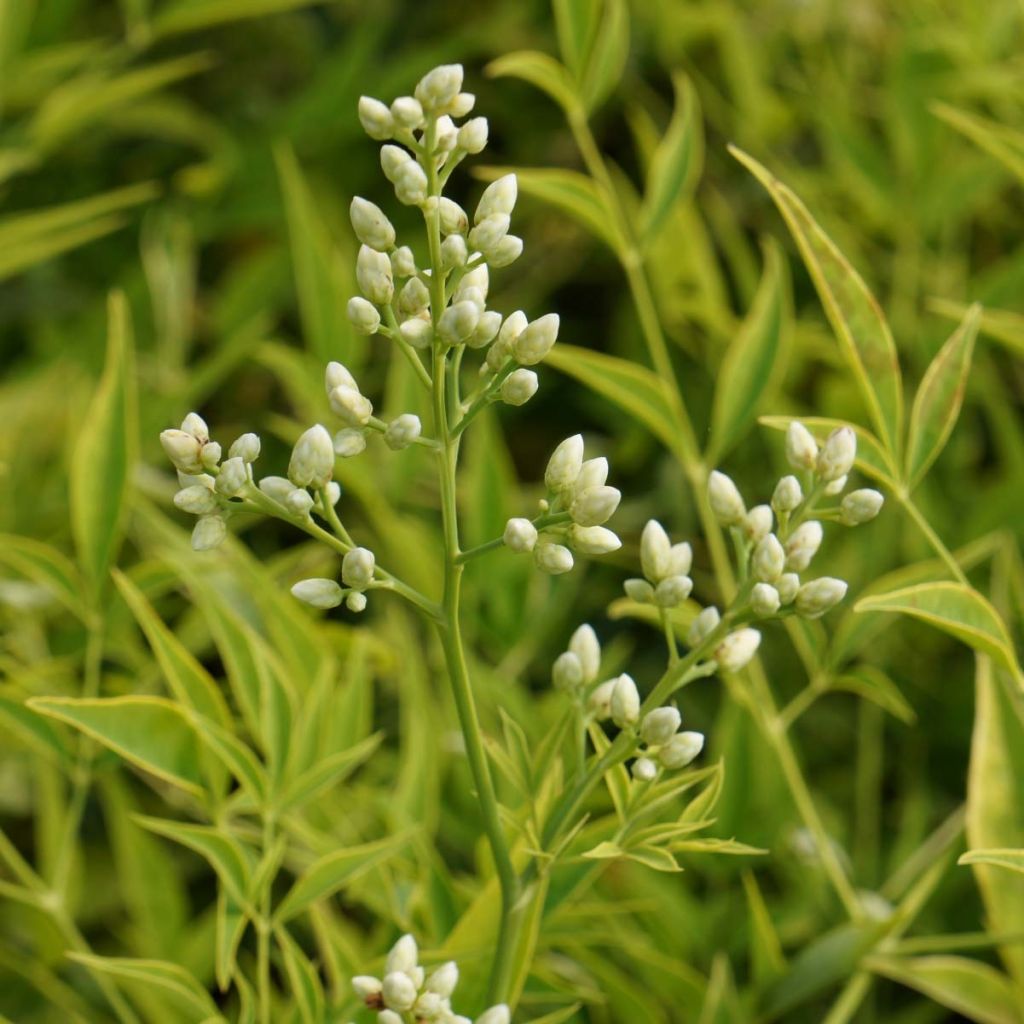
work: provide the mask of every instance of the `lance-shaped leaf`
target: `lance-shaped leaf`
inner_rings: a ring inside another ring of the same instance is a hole
[[[570,75],[559,62],[547,54],[536,51],[517,51],[500,57],[487,65],[485,71],[491,77],[516,77],[531,84],[545,92],[561,106],[568,116],[581,112],[581,103]]]
[[[602,15],[579,82],[579,90],[586,110],[592,111],[599,107],[620,81],[628,56],[630,40],[630,21],[627,0],[604,0]]]
[[[320,979],[315,967],[284,927],[278,927],[273,930],[279,946],[293,996],[297,1005],[302,1024],[322,1024],[324,1009],[324,993]]]
[[[350,748],[319,760],[311,767],[286,787],[279,800],[279,807],[281,811],[300,806],[327,788],[337,784],[367,760],[379,746],[384,733],[376,733]]]
[[[962,322],[933,359],[916,393],[911,413],[904,474],[908,489],[914,489],[946,444],[958,418],[967,384],[974,345],[980,322],[980,306],[974,305],[969,309]]]
[[[880,307],[863,280],[793,192],[752,157],[731,145],[730,152],[764,185],[781,212],[796,242],[847,360],[856,376],[871,417],[883,446],[894,458],[898,458],[902,437],[903,403],[901,375],[897,352],[889,326]]]
[[[218,986],[222,992],[229,988],[237,967],[237,953],[248,923],[248,917],[239,904],[232,900],[225,889],[218,890],[216,912],[215,943],[215,974]]]
[[[1024,849],[980,849],[968,851],[959,858],[958,864],[963,865],[985,864],[1005,868],[1019,873],[1024,874]]]
[[[83,601],[82,582],[75,564],[61,552],[50,545],[30,538],[11,534],[0,534],[0,563],[28,578],[46,589],[69,610],[81,620],[87,620],[88,612]]]
[[[941,103],[936,103],[932,108],[933,113],[990,155],[997,159],[1024,183],[1024,132],[984,117]]]

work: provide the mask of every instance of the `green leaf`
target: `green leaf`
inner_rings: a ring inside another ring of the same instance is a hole
[[[274,921],[279,924],[300,913],[316,901],[324,899],[393,855],[409,841],[410,833],[405,833],[376,841],[339,850],[322,857],[311,865],[296,881],[277,908]]]
[[[717,374],[711,426],[711,439],[706,460],[708,465],[718,465],[725,454],[742,438],[755,418],[760,400],[775,378],[779,362],[779,356],[790,327],[790,304],[788,274],[778,246],[773,243],[765,248],[765,265],[758,291],[737,336],[730,345]]]
[[[865,664],[857,667],[835,679],[831,684],[832,688],[851,692],[874,703],[909,726],[916,722],[916,714],[894,682],[876,666]]]
[[[279,809],[283,811],[300,806],[328,788],[340,782],[372,756],[378,748],[383,737],[383,733],[376,733],[350,748],[319,760],[284,790],[279,801]]]
[[[48,722],[22,701],[0,694],[0,722],[12,730],[36,750],[52,758],[58,763],[70,767],[74,760],[72,751],[65,742],[63,736]]]
[[[578,82],[582,76],[596,36],[599,22],[600,6],[592,0],[552,0],[552,7],[561,56],[568,70]]]
[[[98,595],[120,544],[131,468],[135,458],[137,439],[137,418],[133,343],[127,303],[123,294],[113,293],[109,298],[107,352],[103,375],[79,429],[73,451],[69,475],[71,526],[81,566],[94,596]]]
[[[896,612],[918,618],[955,637],[981,653],[989,654],[1019,678],[1020,674],[1012,644],[1003,622],[995,608],[978,592],[965,584],[949,581],[939,581],[914,585],[890,592],[862,598],[854,607],[855,612]]]
[[[941,103],[936,103],[931,107],[934,114],[999,161],[1024,183],[1024,133],[990,119]]]
[[[912,957],[874,955],[865,959],[865,966],[876,973],[914,989],[936,1002],[981,1024],[1020,1024],[1019,1002],[1007,977],[987,964],[955,955],[939,955]]]
[[[498,58],[487,65],[485,71],[490,77],[515,77],[527,82],[542,90],[558,103],[570,117],[580,112],[581,103],[571,78],[566,70],[558,61],[546,54],[536,51],[517,51]]]
[[[221,991],[227,991],[237,970],[237,953],[248,924],[248,916],[229,896],[223,887],[218,890],[216,911],[215,950],[215,974],[218,986]]]
[[[576,1003],[569,1006],[551,1012],[541,1017],[532,1019],[526,1024],[561,1024],[572,1019],[581,1008],[583,1004]]]
[[[227,23],[231,23],[311,6],[321,0],[179,0],[163,7],[159,14],[152,21],[152,31],[155,36],[164,37],[196,31]]]
[[[604,0],[602,16],[582,74],[578,77],[580,93],[587,112],[597,109],[619,83],[628,58],[630,42],[630,19],[628,7],[625,0]]]
[[[112,698],[34,698],[27,703],[34,711],[66,723],[83,732],[142,769],[197,796],[203,794],[203,781],[200,769],[200,753],[195,734],[181,710],[168,699],[149,696],[127,696]]]
[[[516,168],[501,166],[485,166],[477,169],[475,173],[480,178],[490,181],[509,173],[515,173],[521,193],[538,199],[553,206],[570,216],[620,257],[627,246],[617,231],[611,207],[602,189],[589,177],[579,172],[554,168],[548,169]]]
[[[26,537],[10,534],[0,534],[0,565],[4,565],[37,583],[49,592],[82,621],[88,621],[89,615],[83,600],[83,587],[81,578],[73,562],[51,545]]]
[[[300,1018],[304,1024],[322,1024],[324,1013],[324,994],[317,970],[284,927],[278,927],[273,930],[281,952],[292,993],[298,1007]]]
[[[1024,849],[978,849],[966,852],[958,859],[958,864],[963,865],[981,864],[999,866],[1019,873],[1024,874]]]
[[[751,973],[757,985],[762,986],[773,981],[783,974],[786,968],[786,962],[781,943],[770,913],[753,873],[745,870],[742,877],[747,902],[749,921],[749,952],[751,963]]]
[[[909,491],[916,486],[945,446],[958,418],[967,384],[974,345],[980,322],[981,307],[975,304],[968,311],[959,327],[950,337],[933,359],[916,393],[911,413],[906,455],[905,480]]]
[[[675,97],[673,114],[666,131],[654,152],[647,177],[645,193],[640,216],[639,235],[642,245],[645,249],[665,226],[669,212],[683,197],[689,197],[699,178],[703,164],[704,142],[699,102],[695,90],[687,77],[681,73],[675,73],[672,77]]]
[[[777,205],[797,244],[845,356],[857,379],[878,435],[886,451],[897,461],[902,438],[903,402],[901,376],[898,356],[889,326],[879,305],[860,276],[813,218],[799,198],[757,161],[733,145],[729,151],[761,182]]]

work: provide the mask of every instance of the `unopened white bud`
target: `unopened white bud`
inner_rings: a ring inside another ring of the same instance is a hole
[[[593,628],[588,624],[583,624],[575,630],[570,640],[568,649],[578,657],[583,671],[583,681],[589,684],[595,680],[599,671],[601,654],[599,641]]]
[[[468,229],[468,216],[459,204],[446,197],[440,197],[438,204],[438,208],[440,227],[443,235],[459,234],[464,235]]]
[[[188,474],[195,474],[200,472],[203,467],[200,458],[201,444],[192,434],[181,430],[168,429],[161,432],[160,441],[165,453],[176,469]]]
[[[488,1009],[476,1020],[475,1024],[510,1024],[511,1018],[510,1008],[504,1004],[498,1004]]]
[[[476,98],[474,94],[464,92],[460,92],[451,102],[448,106],[447,111],[452,117],[460,118],[465,116],[473,110]]]
[[[786,567],[794,572],[801,572],[806,570],[820,546],[823,536],[823,529],[821,523],[817,521],[811,520],[801,524],[790,536],[785,545],[785,550],[787,558]]]
[[[621,540],[614,532],[602,526],[591,526],[587,527],[574,524],[570,527],[568,535],[569,542],[574,550],[587,555],[596,556],[607,554],[618,550],[621,546]]]
[[[512,354],[520,364],[529,366],[541,362],[550,351],[557,339],[560,317],[556,314],[547,314],[528,324],[515,340],[512,346]]]
[[[824,489],[824,494],[831,497],[839,495],[845,489],[848,478],[846,474],[833,480],[826,485]]]
[[[704,745],[704,735],[694,731],[687,731],[675,735],[660,749],[658,757],[664,767],[671,770],[676,770],[686,767],[700,754]]]
[[[480,313],[478,308],[473,302],[463,301],[454,304],[445,309],[440,318],[437,327],[438,338],[452,345],[463,343],[474,331],[480,319]]]
[[[345,605],[348,610],[358,614],[364,611],[367,605],[367,599],[364,593],[356,591],[348,594],[345,600]]]
[[[346,309],[347,316],[354,329],[359,333],[365,335],[374,335],[380,327],[381,319],[379,312],[371,302],[360,296],[349,298]]]
[[[457,141],[459,148],[470,154],[479,154],[487,145],[489,129],[487,118],[483,117],[476,117],[466,122],[459,128]]]
[[[393,250],[390,254],[390,258],[394,277],[408,278],[416,274],[417,270],[413,253],[409,246],[402,246]]]
[[[645,715],[641,726],[640,735],[643,742],[650,746],[660,746],[668,742],[680,727],[682,720],[681,713],[674,707],[666,706],[655,709]]]
[[[176,493],[173,500],[175,506],[182,511],[194,515],[204,515],[216,511],[218,507],[218,502],[213,492],[207,486],[194,484],[186,487]]]
[[[387,255],[377,251],[364,244],[360,248],[357,258],[356,267],[357,284],[365,297],[377,305],[385,305],[391,302],[394,292],[391,262]]]
[[[710,473],[708,484],[708,494],[711,510],[721,525],[726,526],[736,525],[742,521],[746,513],[745,505],[738,489],[733,481],[725,474],[717,470]]]
[[[772,506],[777,513],[782,514],[792,513],[803,501],[803,494],[801,486],[796,477],[792,475],[783,476],[778,482],[772,497]]]
[[[209,432],[207,424],[197,412],[189,412],[182,421],[181,426],[181,430],[192,435],[201,445],[205,445],[209,440]]]
[[[631,773],[634,779],[641,782],[648,782],[652,781],[657,777],[658,771],[658,766],[653,760],[647,757],[641,757],[634,761],[631,767]]]
[[[612,719],[621,729],[633,725],[638,721],[641,703],[639,693],[632,677],[624,673],[616,678],[612,692],[610,705]]]
[[[755,547],[752,559],[752,568],[754,577],[761,582],[774,583],[784,571],[786,562],[786,554],[785,550],[775,534],[768,534]]]
[[[374,203],[361,197],[354,197],[350,205],[350,219],[355,233],[360,242],[375,250],[383,251],[391,249],[395,242],[395,230],[391,222],[381,209]]]
[[[341,496],[341,486],[337,482],[332,480],[325,486],[325,497],[331,507],[336,506]]]
[[[668,608],[676,607],[684,602],[689,596],[692,591],[693,583],[692,579],[684,575],[674,575],[662,579],[655,588],[655,602],[659,607]]]
[[[774,615],[778,610],[781,604],[779,594],[775,587],[768,583],[761,582],[754,585],[751,591],[750,606],[755,615],[762,618]]]
[[[602,486],[606,483],[609,467],[607,459],[603,457],[597,457],[583,462],[580,472],[575,481],[573,487],[576,492],[592,487]]]
[[[429,292],[426,286],[418,277],[411,277],[402,288],[398,296],[398,303],[400,311],[407,316],[412,316],[423,312],[428,308],[430,300]]]
[[[559,575],[569,572],[573,567],[574,561],[571,551],[563,545],[552,543],[538,543],[533,550],[534,562],[538,569],[550,575]]]
[[[358,391],[346,386],[338,386],[329,393],[329,401],[332,411],[347,422],[354,426],[365,426],[372,414],[373,409],[372,403]]]
[[[793,419],[787,429],[785,447],[787,460],[794,469],[801,470],[810,470],[815,467],[818,455],[818,446],[814,438],[803,424]]]
[[[757,543],[771,532],[774,522],[774,518],[770,506],[761,504],[748,511],[744,519],[743,528],[747,536],[752,542]]]
[[[775,586],[776,590],[779,595],[780,601],[783,606],[791,604],[795,598],[800,588],[800,579],[798,574],[794,573],[785,573],[776,581]]]
[[[358,391],[358,386],[354,377],[344,365],[336,361],[332,361],[327,364],[325,371],[325,388],[327,395],[338,386],[346,386]]]
[[[517,260],[522,253],[524,246],[523,240],[519,237],[508,233],[494,246],[485,251],[484,255],[489,265],[496,269],[508,266]]]
[[[458,134],[457,129],[451,117],[445,114],[436,121],[435,152],[443,154],[449,153],[456,148]]]
[[[581,526],[597,526],[606,522],[616,510],[621,500],[621,492],[616,488],[605,485],[596,487],[589,487],[576,494],[569,509],[571,517],[575,523]]]
[[[346,428],[334,434],[333,445],[336,454],[343,458],[350,458],[360,454],[366,449],[366,438],[363,431],[355,428]]]
[[[339,606],[342,602],[344,594],[342,589],[335,580],[320,578],[312,578],[299,581],[291,587],[291,594],[297,599],[314,607],[322,609],[329,609]]]
[[[421,103],[424,110],[428,112],[444,111],[455,99],[461,90],[463,79],[463,69],[461,64],[448,64],[434,68],[421,78],[414,89],[416,99]]]
[[[503,539],[504,544],[511,550],[518,553],[525,553],[533,550],[536,544],[538,535],[537,528],[527,519],[518,517],[509,519],[504,530]]]
[[[258,435],[252,432],[243,434],[232,443],[229,449],[229,458],[240,458],[246,463],[252,463],[258,458],[261,448],[261,443]]]
[[[424,117],[422,105],[418,100],[410,96],[397,97],[391,104],[390,112],[395,122],[405,128],[411,130],[418,129],[423,123]]]
[[[201,485],[212,491],[214,489],[215,481],[214,477],[208,474],[202,473],[186,473],[177,468],[176,473],[178,481],[180,487],[185,488],[196,485]]]
[[[570,651],[566,651],[558,656],[552,667],[552,683],[556,689],[565,690],[573,690],[582,684],[584,680],[582,664],[576,654]]]
[[[371,550],[361,547],[356,547],[346,553],[342,563],[342,580],[348,586],[357,589],[365,588],[373,579],[375,568],[375,556]]]
[[[644,576],[655,584],[670,573],[671,550],[672,545],[669,536],[659,522],[651,518],[646,524],[641,534],[640,553],[641,566]]]
[[[588,699],[588,708],[597,720],[601,721],[609,718],[611,714],[611,698],[617,679],[611,679],[602,683],[593,690]]]
[[[248,473],[247,466],[241,457],[236,456],[226,460],[223,464],[217,477],[215,486],[218,493],[231,497],[237,496],[248,482]]]
[[[462,235],[452,234],[445,238],[441,245],[441,265],[443,270],[447,271],[465,265],[469,256],[466,240]]]
[[[388,180],[395,184],[399,174],[404,167],[413,161],[408,151],[399,146],[389,144],[381,147],[380,158],[381,168]]]
[[[395,194],[399,201],[405,205],[416,205],[423,202],[426,198],[428,193],[428,180],[425,172],[419,164],[409,160],[397,173],[394,182]]]
[[[433,341],[433,327],[430,321],[416,316],[402,322],[399,328],[400,337],[411,346],[418,349],[427,349]]]
[[[191,534],[191,546],[196,552],[210,550],[220,545],[225,538],[227,532],[224,518],[219,515],[203,515],[197,522]]]
[[[626,594],[629,598],[639,603],[648,604],[654,603],[655,599],[655,590],[651,583],[645,579],[637,578],[631,578],[624,581],[623,587]]]
[[[681,542],[672,545],[670,550],[669,569],[669,575],[685,576],[689,575],[693,559],[692,548],[688,542]]]
[[[385,1009],[377,1013],[376,1024],[405,1024],[406,1018],[393,1010]]]
[[[426,981],[425,986],[426,991],[437,995],[443,998],[447,998],[451,996],[458,982],[459,974],[457,964],[453,961],[448,961],[433,971]]]
[[[816,467],[817,474],[825,481],[833,481],[848,474],[854,466],[857,443],[856,435],[852,428],[844,426],[831,431],[818,456]]]
[[[531,370],[521,368],[511,373],[502,383],[499,391],[502,402],[514,406],[520,406],[524,404],[537,392],[539,384],[537,374]]]
[[[474,249],[485,252],[495,247],[508,233],[510,226],[510,216],[506,214],[494,214],[482,220],[469,232],[468,239],[469,245]]]
[[[691,623],[687,633],[686,641],[688,646],[692,648],[699,646],[718,626],[721,620],[720,614],[716,606],[708,606],[701,610]]]
[[[400,972],[410,973],[418,964],[418,948],[415,938],[410,934],[405,934],[397,941],[389,952],[385,962],[385,973]]]
[[[296,488],[290,481],[283,477],[277,476],[267,476],[260,480],[258,485],[259,490],[276,502],[283,504],[286,499]]]
[[[795,606],[797,613],[806,618],[819,618],[842,600],[847,592],[847,585],[845,581],[829,577],[822,577],[806,583],[800,587],[795,599]]]
[[[379,996],[382,990],[382,982],[378,978],[370,976],[356,976],[351,979],[351,983],[355,996],[365,1002]]]
[[[720,645],[715,649],[715,659],[722,670],[729,672],[737,672],[747,665],[755,655],[761,640],[761,635],[757,630],[747,627],[735,631],[727,635]]]
[[[210,470],[218,466],[221,458],[222,450],[221,446],[218,442],[210,441],[203,445],[200,451],[200,461],[203,467]]]
[[[283,503],[288,511],[298,516],[307,516],[312,509],[314,502],[313,498],[305,488],[296,488],[285,498]]]
[[[394,131],[394,121],[388,106],[380,101],[367,96],[361,96],[358,103],[358,114],[360,122],[365,132],[374,140],[381,141],[391,138]]]
[[[582,468],[584,449],[582,434],[576,434],[562,441],[551,455],[545,471],[545,485],[549,491],[559,493],[573,487]]]
[[[301,435],[293,449],[288,469],[288,478],[298,487],[310,486],[321,487],[332,477],[335,457],[331,435],[322,425],[316,424]]]
[[[851,525],[858,525],[874,519],[879,513],[884,503],[884,496],[876,490],[864,488],[854,491],[844,497],[841,503],[841,517],[844,524]]]
[[[507,174],[491,183],[484,191],[478,204],[474,216],[474,223],[478,224],[488,217],[497,214],[511,215],[517,199],[517,180],[515,174]]]
[[[382,997],[386,1006],[390,1009],[397,1011],[405,1011],[411,1009],[417,998],[417,989],[410,977],[405,973],[396,971],[386,975],[383,980]]]
[[[420,437],[422,430],[420,418],[414,414],[408,413],[401,415],[389,423],[384,434],[385,443],[393,450],[401,450],[412,444]]]

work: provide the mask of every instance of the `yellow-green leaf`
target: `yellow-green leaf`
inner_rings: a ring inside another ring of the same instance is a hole
[[[322,1024],[324,1009],[324,994],[320,980],[315,967],[285,928],[279,927],[274,930],[275,937],[279,946],[292,993],[298,1008],[301,1021],[305,1024]]]
[[[539,51],[517,51],[505,55],[489,63],[485,69],[487,74],[493,77],[516,77],[531,84],[545,92],[559,104],[567,114],[572,115],[580,110],[580,102],[570,75],[562,65],[552,57]]]
[[[151,27],[155,36],[164,37],[210,28],[217,25],[270,15],[276,13],[309,6],[321,0],[177,0],[177,2],[162,6],[160,13],[154,19]]]
[[[599,107],[620,81],[629,54],[630,36],[630,23],[629,10],[625,0],[604,0],[602,15],[579,82],[580,92],[585,108],[590,112]]]
[[[1024,874],[1024,849],[979,849],[969,851],[961,856],[957,863],[961,865],[967,865],[982,864],[1002,867],[1019,873]]]
[[[1024,183],[1024,132],[984,117],[941,103],[936,103],[932,109],[937,116],[989,154],[997,159]]]
[[[88,620],[88,612],[83,600],[82,581],[75,565],[61,552],[50,545],[31,538],[12,534],[0,534],[0,563],[32,580],[46,589],[69,610],[83,621]]]

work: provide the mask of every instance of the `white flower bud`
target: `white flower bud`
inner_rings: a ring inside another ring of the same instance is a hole
[[[823,536],[823,530],[821,522],[811,520],[800,524],[786,542],[785,551],[787,556],[786,567],[791,570],[798,572],[804,571],[809,565],[820,546]]]
[[[503,536],[503,543],[512,551],[518,553],[524,553],[532,551],[536,545],[538,534],[537,530],[529,520],[524,518],[510,518],[506,525]]]
[[[522,406],[537,392],[539,384],[537,374],[531,370],[520,368],[505,378],[500,387],[499,392],[502,401],[513,406]]]
[[[486,147],[489,131],[488,120],[484,117],[476,117],[466,122],[459,128],[457,141],[459,148],[470,154],[479,154]]]
[[[358,386],[355,379],[347,368],[339,362],[333,360],[327,364],[325,371],[325,391],[329,395],[331,391],[340,386],[345,386],[358,391]]]
[[[718,626],[721,620],[720,614],[716,606],[707,606],[694,618],[688,630],[686,640],[688,647],[693,648],[699,646]]]
[[[409,246],[402,246],[393,250],[390,254],[393,276],[407,278],[416,274],[417,270],[413,252]]]
[[[570,651],[566,651],[558,656],[552,667],[552,682],[555,688],[561,690],[573,690],[582,684],[584,680],[582,665],[577,655]]]
[[[433,327],[430,321],[417,317],[410,319],[403,321],[399,328],[399,332],[403,340],[413,347],[419,349],[427,349],[433,341]]]
[[[755,655],[761,640],[761,635],[757,630],[750,628],[742,628],[727,635],[720,645],[715,649],[715,658],[722,670],[728,672],[737,672],[747,665]]]
[[[852,428],[844,426],[831,431],[817,458],[816,472],[824,481],[833,481],[848,474],[854,466],[857,443],[856,435]]]
[[[451,117],[446,114],[438,119],[436,124],[435,147],[436,152],[444,154],[448,153],[455,149],[457,144],[458,131]]]
[[[623,587],[626,594],[629,598],[639,603],[647,604],[651,604],[655,602],[655,589],[646,579],[636,578],[631,578],[624,581]]]
[[[517,198],[517,180],[515,174],[508,174],[491,183],[484,191],[479,202],[474,215],[474,223],[478,224],[488,217],[497,214],[512,214]]]
[[[648,782],[652,781],[657,777],[658,771],[658,766],[654,761],[647,757],[642,757],[635,760],[631,767],[631,773],[634,779],[643,782]]]
[[[160,437],[160,442],[166,454],[176,469],[188,474],[195,474],[200,472],[202,468],[200,458],[201,444],[192,434],[181,430],[168,429],[161,432]]]
[[[428,180],[425,172],[419,164],[409,160],[397,173],[394,182],[395,193],[399,201],[405,205],[416,205],[423,202],[426,198],[428,193]]]
[[[206,422],[195,412],[189,412],[181,423],[181,430],[192,435],[201,445],[205,445],[209,440],[209,432]]]
[[[479,293],[481,303],[485,302],[489,287],[489,272],[486,264],[480,264],[465,274],[460,281],[453,297],[453,301],[459,301],[466,297],[466,293],[472,290]]]
[[[576,434],[562,441],[551,455],[545,471],[545,485],[550,492],[558,493],[572,488],[582,469],[584,449],[582,434]]]
[[[466,240],[462,235],[452,234],[445,238],[441,245],[441,268],[447,271],[465,265],[469,256]]]
[[[258,458],[261,448],[261,443],[258,435],[252,432],[243,434],[232,443],[229,449],[229,458],[240,458],[246,463],[252,463]]]
[[[617,679],[611,679],[602,683],[593,690],[588,699],[588,708],[595,718],[600,721],[608,719],[611,714],[611,698]]]
[[[383,980],[382,996],[385,1004],[390,1010],[403,1011],[411,1009],[417,999],[417,990],[407,973],[395,971],[386,975]]]
[[[483,314],[486,308],[486,299],[485,294],[481,289],[474,287],[461,287],[456,291],[457,298],[453,296],[453,301],[465,301],[470,302],[477,306],[478,310]]]
[[[829,497],[840,495],[845,488],[848,479],[847,475],[843,475],[828,483],[824,488],[824,494]]]
[[[528,324],[512,344],[512,351],[517,361],[523,365],[534,365],[542,361],[556,342],[559,325],[559,316],[555,314],[547,314]]]
[[[463,343],[472,334],[480,320],[480,313],[478,307],[471,302],[463,301],[454,304],[445,309],[440,318],[437,327],[438,338],[451,345]]]
[[[687,766],[699,755],[704,745],[704,735],[698,732],[688,731],[674,735],[660,750],[658,757],[664,767],[671,770],[677,770]]]
[[[388,180],[395,184],[399,174],[404,167],[414,160],[407,150],[399,146],[389,144],[381,147],[380,160],[382,170]]]
[[[641,534],[640,553],[641,568],[645,577],[655,583],[670,574],[671,549],[672,545],[669,536],[659,522],[651,518],[646,524]]]
[[[413,316],[422,313],[428,309],[430,301],[429,291],[426,286],[418,277],[411,277],[402,288],[398,296],[398,305],[401,312],[407,316]]]
[[[225,538],[227,532],[224,518],[219,515],[203,515],[197,522],[191,534],[191,546],[196,552],[210,550],[220,545]]]
[[[420,418],[414,414],[408,413],[401,415],[389,423],[384,434],[385,443],[393,450],[401,450],[412,444],[420,437],[422,430]]]
[[[568,647],[569,651],[575,654],[579,660],[583,671],[583,681],[588,684],[595,680],[599,671],[601,654],[599,641],[593,628],[588,624],[583,624],[576,629],[572,635]]]
[[[288,511],[298,516],[307,516],[310,512],[314,503],[313,497],[303,488],[296,488],[285,498],[283,503]]]
[[[194,484],[186,487],[176,493],[173,499],[174,505],[180,510],[193,515],[204,515],[217,511],[218,503],[213,492],[207,486]]]
[[[640,735],[643,742],[650,746],[660,746],[668,742],[680,727],[683,718],[677,708],[668,706],[655,709],[645,715],[641,726]]]
[[[716,470],[710,473],[708,485],[708,493],[711,510],[721,525],[726,526],[736,525],[742,521],[746,513],[746,509],[741,495],[735,484],[727,475]]]
[[[419,129],[423,123],[424,115],[421,103],[413,97],[409,96],[397,97],[391,104],[390,109],[391,116],[396,123],[409,130]]]
[[[459,974],[457,964],[453,961],[448,961],[436,969],[427,979],[425,985],[426,991],[438,995],[443,998],[447,998],[451,996],[458,982]]]
[[[857,525],[870,521],[878,515],[884,503],[884,496],[875,489],[860,489],[850,493],[844,497],[841,503],[841,517],[844,524],[851,525]]]
[[[340,417],[353,426],[365,426],[373,413],[373,406],[369,399],[362,395],[358,391],[346,386],[340,386],[333,389],[328,396],[331,409]]]
[[[343,590],[334,580],[322,578],[312,578],[299,581],[291,587],[291,594],[297,599],[314,607],[322,609],[329,609],[339,606],[343,599]]]
[[[612,718],[615,724],[621,728],[625,728],[638,722],[641,703],[639,693],[633,679],[628,674],[624,673],[617,677],[612,692],[610,705]]]
[[[352,988],[356,997],[365,1002],[373,999],[381,994],[382,988],[382,982],[378,978],[370,976],[356,976],[351,979]]]
[[[503,237],[495,246],[487,250],[484,254],[489,265],[496,269],[505,267],[516,261],[522,253],[524,247],[523,240],[517,236],[509,234]]]
[[[418,964],[418,949],[414,936],[407,934],[399,939],[388,953],[385,964],[385,973],[400,972],[410,973]]]
[[[301,435],[293,449],[288,469],[288,478],[298,487],[313,486],[322,488],[332,476],[335,458],[331,435],[322,425],[316,424]]]
[[[470,93],[460,92],[448,106],[447,112],[453,117],[459,118],[464,117],[471,112],[475,104],[475,95]]]
[[[779,480],[774,491],[771,504],[776,512],[781,514],[793,512],[803,501],[803,493],[799,482],[794,475],[786,475]]]
[[[781,604],[779,594],[775,587],[768,583],[760,582],[752,587],[750,602],[751,608],[756,616],[764,618],[774,615],[778,610]]]
[[[381,319],[378,311],[373,304],[363,297],[353,297],[348,300],[346,311],[348,319],[357,332],[364,335],[374,335],[380,327]]]
[[[180,487],[185,488],[192,486],[199,485],[203,486],[212,491],[214,489],[215,481],[214,477],[206,473],[195,474],[185,473],[180,470],[176,470],[176,474],[178,481]]]
[[[375,250],[384,251],[393,247],[395,242],[395,229],[383,211],[375,203],[360,197],[354,197],[350,205],[350,219],[355,233],[360,242]]]
[[[621,493],[617,488],[606,486],[590,487],[576,494],[569,509],[571,517],[575,523],[581,526],[597,526],[606,522],[616,510],[621,500]]]
[[[334,453],[343,458],[350,458],[362,453],[366,447],[366,437],[362,430],[351,428],[347,428],[335,433],[333,440]]]
[[[326,499],[331,507],[335,506],[341,498],[341,487],[337,482],[332,480],[326,485],[325,490]]]
[[[394,288],[390,258],[385,254],[377,251],[364,244],[360,247],[356,264],[356,277],[359,288],[368,300],[378,305],[385,305],[391,302],[394,294]],[[352,316],[350,304],[350,317]]]
[[[676,607],[684,602],[689,596],[692,590],[693,582],[688,576],[683,575],[667,576],[658,583],[655,589],[655,602],[659,607],[668,608]]]
[[[446,197],[440,197],[438,205],[439,217],[441,232],[445,235],[458,234],[463,235],[467,232],[469,223],[467,214],[458,203]]]
[[[577,492],[592,487],[602,486],[606,483],[609,467],[607,459],[602,456],[584,461],[580,471],[574,483],[573,488]]]
[[[355,589],[364,589],[373,579],[375,568],[375,556],[368,548],[356,547],[346,553],[343,559],[342,568],[342,580],[346,585]]]
[[[495,247],[508,233],[510,226],[510,216],[506,214],[494,214],[482,220],[469,232],[468,239],[469,244],[473,249],[485,252]]]
[[[819,618],[842,600],[847,592],[847,585],[845,581],[829,577],[822,577],[806,583],[800,587],[795,600],[796,612],[806,618]]]
[[[376,1024],[405,1024],[405,1018],[391,1009],[385,1009],[377,1013]]]
[[[745,516],[743,525],[744,531],[749,539],[755,543],[759,541],[769,534],[774,524],[774,519],[771,507],[762,504],[750,509]]]
[[[550,575],[559,575],[571,571],[574,563],[571,551],[563,545],[552,543],[538,543],[533,550],[534,561],[538,569]]]
[[[374,140],[381,141],[391,138],[394,131],[394,121],[388,106],[380,101],[367,96],[361,96],[358,103],[358,117],[365,132]]]
[[[809,431],[799,422],[793,419],[787,429],[785,447],[787,460],[795,470],[809,470],[814,469],[818,456],[818,448],[817,443]]]
[[[218,493],[231,497],[237,496],[248,482],[248,473],[246,464],[241,457],[236,456],[226,460],[221,467],[215,486]]]
[[[786,553],[781,543],[774,534],[769,534],[760,541],[755,548],[752,559],[752,568],[754,577],[761,582],[774,583],[784,571],[786,560]]]
[[[476,1020],[476,1024],[510,1024],[511,1018],[509,1007],[504,1004],[499,1004],[488,1009]]]
[[[587,555],[596,556],[607,554],[618,550],[621,546],[621,540],[614,532],[602,526],[594,526],[586,527],[573,524],[570,528],[568,536],[569,542],[574,550]]]
[[[218,442],[210,441],[203,445],[200,451],[200,461],[203,467],[211,470],[219,464],[221,458],[222,450],[221,446]]]
[[[785,573],[776,581],[775,586],[776,590],[779,595],[780,601],[783,606],[788,605],[793,602],[800,588],[800,580],[798,574],[794,573]]]
[[[424,110],[428,112],[437,112],[445,110],[455,99],[461,90],[463,79],[463,69],[461,64],[448,64],[434,68],[421,78],[414,90],[416,99],[421,103]]]
[[[290,481],[283,477],[277,476],[267,476],[260,480],[258,486],[260,491],[278,503],[283,504],[286,499],[296,488]]]
[[[351,592],[346,596],[345,605],[348,610],[357,613],[364,611],[367,605],[367,599],[364,593],[360,592]]]
[[[681,542],[672,545],[670,550],[669,569],[669,575],[684,576],[689,575],[693,559],[692,548],[688,542]]]

